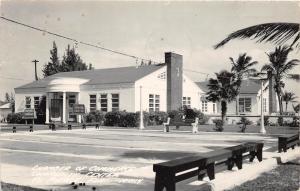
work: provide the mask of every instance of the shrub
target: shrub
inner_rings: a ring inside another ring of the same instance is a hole
[[[120,118],[118,126],[123,127],[136,127],[137,123],[137,117],[136,113],[128,112],[119,112],[120,114]]]
[[[143,111],[143,120],[144,126],[147,126],[149,121],[149,115],[151,114],[147,113],[149,112]],[[140,112],[139,111],[135,113],[136,115],[136,127],[139,127],[140,121]]]
[[[195,114],[196,112],[196,117],[200,118],[199,119],[199,124],[202,125],[207,124],[208,120],[209,122],[209,117],[207,116],[199,110],[195,109],[194,110]]]
[[[299,127],[299,122],[300,124],[299,117],[298,119],[295,115],[295,117],[293,117],[293,119],[292,123],[289,124],[290,127]]]
[[[105,123],[104,121],[105,126],[117,126],[119,123],[120,117],[118,113],[119,112],[112,111],[114,112],[107,112],[105,115]]]
[[[270,125],[269,118],[270,117],[264,116],[264,125],[266,126]],[[261,118],[257,121],[257,125],[260,125],[261,121]]]
[[[135,127],[137,124],[137,114],[135,113],[123,111],[114,111],[112,112],[107,112],[105,115],[105,120],[104,124],[107,126],[111,126],[128,127]]]
[[[223,121],[220,119],[215,119],[214,118],[213,123],[215,123],[215,127],[214,130],[220,132],[222,132],[224,130],[223,125]]]
[[[101,111],[97,110],[98,111],[93,111],[84,116],[85,117],[85,121],[89,123],[92,122],[98,122],[102,123],[104,121],[105,117],[105,113]]]
[[[170,117],[172,119],[177,118],[181,118],[181,120],[184,115],[184,111],[180,110],[172,110],[168,112],[168,117]]]
[[[22,119],[23,115],[22,113],[9,113],[7,117],[7,122],[10,123],[14,123],[18,124],[20,123],[24,123],[24,120]]]
[[[163,122],[167,121],[167,118],[168,116],[166,112],[150,112],[149,115],[147,123],[147,125],[162,125],[163,123]]]
[[[239,123],[243,125],[239,128],[241,128],[241,132],[243,132],[244,133],[247,127],[247,125],[251,125],[252,123],[252,121],[251,121],[245,117],[241,117],[241,118]]]

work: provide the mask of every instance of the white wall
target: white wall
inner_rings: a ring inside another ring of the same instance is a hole
[[[191,108],[195,108],[200,109],[201,104],[200,101],[200,97],[203,92],[194,82],[187,77],[188,76],[183,75],[183,97],[191,97]]]
[[[31,92],[33,93],[16,93],[15,96],[15,110],[16,114],[18,112],[23,112],[25,108],[25,97],[29,96],[30,98],[31,96],[31,108],[34,108],[34,97],[40,97],[46,94],[40,93],[35,93]]]
[[[160,111],[166,111],[167,109],[166,103],[167,85],[167,80],[158,78],[158,75],[164,72],[166,72],[166,66],[165,66],[150,74],[136,81],[135,86],[135,111],[140,111],[140,86],[142,89],[142,109],[145,111],[149,111],[149,94],[161,95],[160,96]]]
[[[132,85],[120,86],[122,85],[114,85],[112,84],[106,87],[93,87],[95,88],[87,87],[82,87],[81,89],[79,103],[85,105],[87,112],[91,111],[90,110],[90,95],[92,94],[96,94],[97,98],[97,110],[100,110],[100,95],[103,94],[107,94],[108,104],[108,111],[112,110],[112,100],[111,94],[119,94],[119,109],[120,111],[125,110],[129,112],[134,112],[135,101],[135,97],[134,86]]]

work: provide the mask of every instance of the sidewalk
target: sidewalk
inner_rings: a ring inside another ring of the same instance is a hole
[[[52,171],[40,172],[38,173],[31,168],[21,166],[5,164],[1,164],[1,174],[6,176],[2,177],[2,181],[20,185],[25,185],[48,190],[50,189],[55,190],[73,190],[69,183],[74,182],[79,183],[84,181],[87,185],[84,187],[79,187],[78,190],[90,190],[94,185],[98,190],[105,191],[111,191],[124,190],[128,191],[149,190],[153,190],[154,186],[154,181],[155,175],[152,170],[152,164],[147,166],[128,170],[121,172],[115,173],[114,176],[105,178],[89,177],[83,174],[66,171]],[[177,190],[189,191],[204,190],[201,188],[207,188],[208,183],[214,191],[220,191],[226,189],[230,189],[247,181],[254,179],[264,172],[269,171],[277,166],[277,163],[275,157],[281,157],[283,162],[293,160],[297,157],[300,150],[297,146],[295,150],[289,150],[285,153],[281,153],[264,151],[263,157],[263,161],[259,163],[256,159],[253,163],[245,162],[242,170],[237,170],[235,167],[233,171],[225,171],[217,173],[215,180],[210,181],[206,178],[202,181],[192,181],[194,182],[184,181],[176,184]]]

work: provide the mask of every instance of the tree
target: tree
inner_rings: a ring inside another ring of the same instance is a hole
[[[48,62],[45,66],[44,64],[43,73],[44,77],[50,76],[57,73],[62,72],[77,71],[84,70],[88,70],[86,69],[92,70],[93,68],[91,63],[89,67],[83,62],[79,55],[75,52],[75,48],[70,48],[70,45],[67,46],[66,52],[64,55],[61,64],[58,56],[58,52],[57,47],[55,42],[53,42],[53,47],[51,51],[50,49],[50,62]]]
[[[70,45],[68,45],[65,55],[64,54],[61,67],[61,71],[63,72],[76,71],[87,70],[88,68],[88,67],[82,60],[79,55],[75,52],[75,48],[70,48]],[[89,67],[92,68],[92,66]]]
[[[61,71],[61,66],[59,60],[57,51],[57,47],[55,41],[53,43],[53,47],[51,51],[50,49],[50,62],[49,62],[45,65],[44,66],[43,71],[42,69],[44,77],[50,76],[57,73]]]
[[[256,73],[256,69],[255,69],[252,67],[258,63],[257,61],[252,61],[252,57],[246,55],[248,54],[244,53],[244,54],[240,54],[237,60],[235,60],[231,57],[230,56],[231,66],[232,64],[231,72],[235,75],[236,81],[236,91],[237,95],[236,100],[236,113],[238,116],[239,112],[239,95],[242,82],[245,78],[249,77]]]
[[[221,103],[221,114],[223,125],[226,116],[227,110],[227,103],[229,103],[235,99],[237,95],[236,86],[237,86],[235,76],[234,74],[225,70],[222,71],[218,73],[215,73],[216,77],[215,79],[211,78],[209,80],[208,87],[209,91],[207,93],[207,97],[206,99],[210,101],[216,102],[216,101]]]
[[[262,24],[256,25],[239,30],[234,32],[230,34],[223,40],[219,43],[214,46],[215,49],[221,47],[230,41],[234,39],[243,39],[248,38],[257,39],[257,42],[271,42],[276,44],[277,45],[282,45],[288,41],[292,39],[292,44],[291,42],[290,47],[296,46],[295,47],[300,49],[300,36],[299,23],[264,23],[266,24]]]
[[[293,108],[295,113],[299,113],[300,111],[300,103],[298,103],[295,107],[293,104]]]
[[[279,46],[274,49],[276,50],[266,55],[268,55],[270,63],[263,66],[261,70],[264,71],[272,72],[272,76],[271,76],[274,80],[274,88],[279,102],[279,106],[280,114],[282,115],[283,110],[282,99],[282,88],[284,88],[285,84],[283,81],[284,78],[289,76],[288,73],[290,71],[299,63],[299,60],[295,59],[293,59],[289,61],[287,61],[288,57],[288,55],[292,50],[292,48],[287,46]]]
[[[295,100],[297,97],[293,92],[289,92],[285,91],[282,96],[282,100],[285,101],[286,105],[286,109],[285,109],[287,113],[288,103],[291,102],[295,102]]]
[[[10,106],[12,110],[12,112],[15,112],[15,97],[13,93],[12,93],[9,95],[10,94],[6,92],[5,95],[5,102],[10,103]]]

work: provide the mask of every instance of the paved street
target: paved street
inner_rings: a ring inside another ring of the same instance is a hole
[[[1,160],[2,180],[6,182],[37,187],[50,189],[57,188],[65,190],[71,189],[70,183],[74,181],[78,183],[83,181],[88,185],[84,188],[89,190],[93,185],[102,190],[120,190],[120,187],[126,186],[127,190],[153,190],[155,174],[151,171],[153,163],[161,162],[167,160],[199,153],[237,144],[241,142],[257,140],[263,140],[265,144],[265,150],[275,146],[277,139],[272,137],[266,137],[256,134],[222,133],[212,133],[208,132],[195,134],[186,131],[172,132],[167,134],[160,131],[148,130],[143,131],[128,129],[117,129],[113,130],[107,129],[96,130],[91,128],[86,130],[79,129],[70,131],[64,130],[56,131],[44,130],[36,131],[32,133],[27,132],[9,133],[2,133],[1,138]],[[191,188],[186,186],[187,183],[181,183],[177,186],[183,186],[186,190]]]

